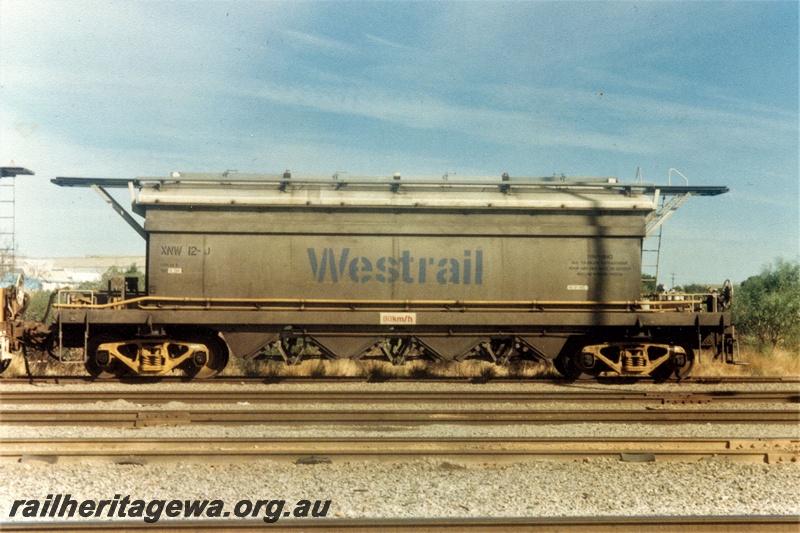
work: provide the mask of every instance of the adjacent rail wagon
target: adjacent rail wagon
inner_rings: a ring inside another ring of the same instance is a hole
[[[66,348],[85,348],[85,365],[92,375],[162,375],[178,368],[197,378],[213,377],[223,369],[230,355],[251,359],[276,346],[286,363],[295,363],[313,345],[324,358],[360,358],[375,353],[397,365],[416,357],[447,361],[477,357],[503,364],[518,358],[552,360],[561,373],[571,378],[601,375],[687,377],[700,348],[732,363],[734,334],[727,308],[731,297],[727,287],[718,293],[670,300],[641,297],[642,243],[689,195],[721,195],[727,188],[617,183],[617,179],[511,178],[460,180],[406,180],[397,175],[385,178],[295,178],[288,171],[281,175],[209,174],[174,173],[169,177],[126,180],[57,177],[53,182],[62,186],[91,186],[105,198],[147,242],[147,276],[144,291],[131,280],[103,292],[63,291],[55,304],[55,319],[43,341],[42,325],[21,327],[11,343],[21,343],[24,329],[58,356]],[[129,187],[133,211],[146,219],[143,227],[105,191],[113,187]]]

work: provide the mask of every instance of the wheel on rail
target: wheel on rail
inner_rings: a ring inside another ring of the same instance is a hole
[[[677,378],[679,380],[687,378],[691,374],[695,361],[695,357],[694,350],[687,346],[682,346],[682,347],[686,353],[686,359],[684,365],[675,369],[675,375]]]
[[[552,361],[554,367],[559,374],[566,377],[567,372],[564,361],[564,358],[560,357],[555,357]]]
[[[560,374],[570,380],[587,380],[596,378],[597,374],[588,369],[584,368],[579,359],[582,354],[574,354],[571,356],[560,355],[553,360],[553,365]]]
[[[553,364],[558,373],[570,380],[590,379],[590,375],[580,370],[576,365],[574,357],[563,353],[553,359]]]
[[[650,373],[650,375],[656,383],[662,383],[667,381],[675,377],[676,369],[675,365],[671,362],[666,362],[658,367]]]
[[[214,377],[220,373],[224,369],[228,362],[229,354],[228,346],[221,338],[211,336],[192,340],[205,348],[196,350],[184,368],[187,377],[194,379],[209,379]]]
[[[669,361],[661,365],[649,374],[657,382],[664,382],[673,379],[681,380],[686,378],[690,375],[694,365],[694,350],[687,346],[680,346],[686,354],[682,361],[677,361],[684,363],[680,365],[672,361]]]
[[[553,361],[555,368],[565,377],[570,380],[583,380],[596,379],[604,367],[601,363],[591,356],[585,357],[583,351],[584,347],[592,343],[589,339],[574,337],[569,339],[559,354]]]
[[[113,338],[103,335],[89,338],[87,346],[85,369],[93,378],[102,379],[109,379],[119,377],[127,373],[128,368],[117,360],[112,358],[107,350],[103,350],[97,349],[103,344],[114,342]]]
[[[565,376],[571,380],[587,380],[596,379],[598,374],[594,368],[588,368],[583,365],[582,358],[582,353],[577,353],[565,359],[564,366],[566,371]]]

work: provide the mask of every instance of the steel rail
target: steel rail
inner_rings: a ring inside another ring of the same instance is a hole
[[[139,439],[126,437],[115,439],[0,439],[0,461],[16,462],[36,459],[51,462],[91,458],[111,459],[117,462],[140,463],[144,461],[223,462],[263,459],[311,463],[354,460],[412,460],[428,457],[473,461],[488,461],[611,459],[629,462],[676,461],[692,461],[716,459],[765,463],[796,463],[800,454],[800,439],[688,438],[367,438],[232,438]]]
[[[7,426],[68,426],[139,427],[173,425],[230,425],[234,426],[274,424],[291,425],[357,425],[361,427],[383,426],[387,424],[418,425],[443,424],[474,425],[593,423],[700,424],[772,424],[795,425],[800,424],[800,412],[795,410],[687,410],[683,409],[629,410],[608,409],[574,410],[510,410],[506,409],[464,410],[427,409],[423,410],[296,410],[210,410],[206,409],[148,410],[23,410],[0,410],[0,423]]]
[[[698,390],[681,392],[639,391],[591,391],[571,389],[560,391],[441,390],[435,391],[357,391],[327,390],[303,391],[271,390],[268,386],[258,389],[223,388],[219,390],[132,390],[121,387],[114,390],[4,390],[0,381],[0,404],[66,404],[124,400],[135,403],[181,402],[186,403],[221,403],[240,402],[263,403],[387,403],[450,403],[454,404],[475,403],[507,403],[524,404],[548,402],[615,403],[629,403],[645,405],[671,405],[721,403],[800,403],[800,392],[795,389],[774,391],[708,391]]]
[[[505,384],[525,385],[536,384],[580,385],[581,381],[573,382],[562,376],[554,377],[528,377],[524,378],[494,377],[488,380],[483,380],[479,377],[445,377],[433,376],[428,378],[386,377],[385,382],[410,384],[417,383],[462,384],[479,384],[483,387]],[[365,377],[341,376],[326,376],[315,378],[304,376],[262,376],[226,375],[201,382],[220,386],[233,385],[258,384],[271,385],[276,383],[299,384],[332,384],[361,383],[370,381]],[[670,385],[678,385],[682,387],[725,384],[733,385],[744,384],[800,384],[800,378],[796,377],[708,376],[693,375],[678,382],[670,382]],[[32,384],[68,384],[97,382],[97,378],[87,375],[33,375],[29,377],[0,377],[0,395],[5,385]],[[159,383],[170,384],[185,383],[187,388],[192,386],[184,376],[169,375],[156,377],[131,375],[120,378],[103,379],[101,383],[148,384]],[[595,384],[632,384],[625,378],[601,378]],[[653,378],[648,376],[635,377],[636,383],[653,383]]]
[[[410,518],[286,519],[271,525],[270,530],[293,531],[315,530],[336,533],[354,533],[382,531],[477,531],[494,533],[517,532],[566,531],[592,533],[637,533],[643,531],[654,533],[682,532],[693,533],[751,533],[755,531],[768,531],[776,533],[796,533],[800,523],[799,516],[780,516],[749,515],[745,516],[656,516],[552,517]],[[77,520],[57,522],[36,521],[0,523],[0,528],[6,533],[80,531],[106,531],[110,529],[121,532],[141,532],[159,530],[175,532],[222,531],[263,532],[266,526],[262,520],[200,520],[184,521],[164,519],[154,524],[129,521],[93,521]]]

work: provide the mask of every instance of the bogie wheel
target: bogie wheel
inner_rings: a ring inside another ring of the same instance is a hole
[[[553,365],[558,373],[563,376],[567,376],[567,370],[565,365],[564,358],[561,357],[557,357],[552,360]]]
[[[200,365],[193,361],[188,362],[185,372],[189,378],[196,379],[209,379],[214,377],[220,373],[224,369],[228,362],[229,352],[227,344],[220,337],[204,337],[206,338],[192,340],[191,342],[204,345],[207,349],[204,363]]]
[[[650,374],[650,375],[656,383],[662,383],[667,381],[672,378],[675,374],[676,367],[671,361],[667,361],[659,366],[654,370]]]
[[[110,379],[124,375],[129,368],[117,360],[112,360],[106,364],[101,364],[98,360],[98,349],[103,343],[114,342],[114,339],[104,336],[97,336],[89,339],[87,348],[85,369],[93,378],[100,379]]]
[[[579,361],[580,353],[569,356],[560,355],[553,360],[553,364],[558,372],[570,380],[584,380],[595,379],[597,376],[583,368]]]
[[[671,361],[666,362],[654,370],[650,375],[657,382],[664,382],[671,379],[675,379],[679,380],[687,378],[690,375],[694,365],[694,351],[690,348],[686,346],[682,346],[686,354],[686,361],[684,365],[680,367],[678,367]]]
[[[581,355],[580,352],[575,354],[566,360],[567,377],[572,380],[586,380],[595,379],[597,376],[586,369],[581,365],[580,360]]]
[[[686,354],[686,363],[681,367],[676,368],[675,375],[679,381],[686,378],[691,374],[695,361],[695,357],[694,350],[687,346],[682,346]]]
[[[585,368],[581,361],[583,349],[586,346],[592,344],[591,339],[584,337],[571,337],[567,342],[553,362],[556,369],[569,380],[581,380],[596,379],[598,372],[598,365],[596,362],[593,368]]]

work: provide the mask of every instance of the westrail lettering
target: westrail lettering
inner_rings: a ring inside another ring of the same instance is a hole
[[[338,250],[331,248],[307,248],[311,274],[318,283],[337,283],[342,282],[365,283],[383,283],[432,284],[481,285],[483,281],[483,250],[464,250],[460,257],[423,257],[415,255],[409,250],[402,251],[398,256],[372,257],[351,253],[351,248],[342,248]]]

